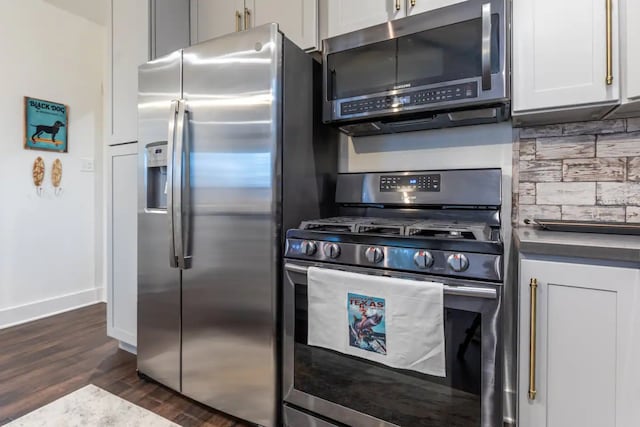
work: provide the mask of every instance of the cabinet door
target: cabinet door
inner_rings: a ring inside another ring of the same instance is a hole
[[[318,30],[318,7],[317,0],[253,0],[254,5],[253,16],[255,26],[261,25],[273,22],[278,23],[281,31],[290,39],[301,48],[306,50],[317,48]]]
[[[137,315],[137,182],[138,178],[137,143],[113,146],[110,150],[108,205],[108,253],[107,257],[108,283],[108,335],[136,347]]]
[[[108,131],[110,144],[116,144],[137,141],[137,124],[138,66],[149,60],[149,13],[148,0],[112,0],[110,38],[111,50],[111,75],[110,106],[108,116],[110,120],[110,127]]]
[[[634,269],[532,260],[521,260],[520,285],[519,349],[519,425],[523,427],[547,427],[563,426],[572,427],[635,426],[640,416],[640,388],[635,384],[640,375],[639,360],[640,354],[640,270]],[[529,282],[537,278],[537,309],[535,351],[535,399],[528,398],[530,366],[530,320],[532,311]]]
[[[614,78],[612,84],[607,84],[607,41],[605,0],[519,0],[513,2],[513,100],[515,113],[534,110],[569,109],[579,106],[608,103],[615,104],[619,98],[617,0],[613,0],[613,14],[612,25]]]
[[[622,0],[626,9],[623,12],[621,19],[625,19],[624,28],[624,40],[621,51],[624,56],[626,67],[623,71],[625,73],[626,85],[626,98],[635,101],[640,100],[640,1],[636,0]]]
[[[151,4],[151,56],[153,59],[170,53],[176,50],[189,46],[190,42],[190,28],[189,24],[190,14],[190,0],[153,0]]]
[[[198,43],[243,29],[244,15],[244,0],[191,0],[191,37],[193,43]]]
[[[451,5],[465,1],[466,0],[406,0],[407,15],[413,15],[433,10],[439,8]]]
[[[332,37],[341,34],[361,29],[405,16],[406,12],[405,7],[405,0],[327,0],[327,37]]]

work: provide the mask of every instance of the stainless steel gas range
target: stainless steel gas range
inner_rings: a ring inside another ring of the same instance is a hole
[[[341,217],[303,221],[299,228],[287,231],[284,265],[284,424],[289,427],[360,426],[426,426],[495,427],[503,424],[503,353],[502,348],[503,248],[500,212],[501,200],[501,171],[497,169],[385,173],[343,174],[338,176],[336,195]],[[307,344],[308,325],[307,272],[311,266],[386,277],[443,283],[446,377],[437,377],[411,371],[392,368],[378,363]]]

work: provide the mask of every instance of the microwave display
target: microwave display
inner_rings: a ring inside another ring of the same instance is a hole
[[[478,18],[415,33],[330,54],[326,57],[327,75],[326,97],[331,101],[399,89],[404,89],[480,77],[482,73],[482,20]],[[500,68],[499,41],[499,14],[492,14],[491,57],[491,73],[498,73]]]

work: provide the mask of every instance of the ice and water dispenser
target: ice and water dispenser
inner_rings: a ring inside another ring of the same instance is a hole
[[[147,198],[147,209],[159,209],[166,210],[167,206],[167,142],[157,142],[146,145],[146,168]]]

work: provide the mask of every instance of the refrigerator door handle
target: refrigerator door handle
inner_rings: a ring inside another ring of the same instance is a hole
[[[189,168],[190,164],[185,135],[187,128],[186,123],[188,114],[185,101],[181,100],[178,104],[176,135],[176,145],[175,177],[174,184],[177,191],[173,207],[174,221],[174,241],[178,267],[181,269],[188,269],[190,266],[190,258],[186,254],[188,246],[189,226],[189,221],[190,213],[188,210],[190,203],[190,173]]]
[[[179,100],[171,100],[170,116],[168,123],[168,132],[167,149],[169,158],[167,162],[167,213],[169,229],[170,245],[169,251],[170,255],[169,263],[172,268],[178,268],[176,255],[175,240],[175,228],[173,211],[174,209],[174,169],[176,128],[176,121],[178,112]]]

